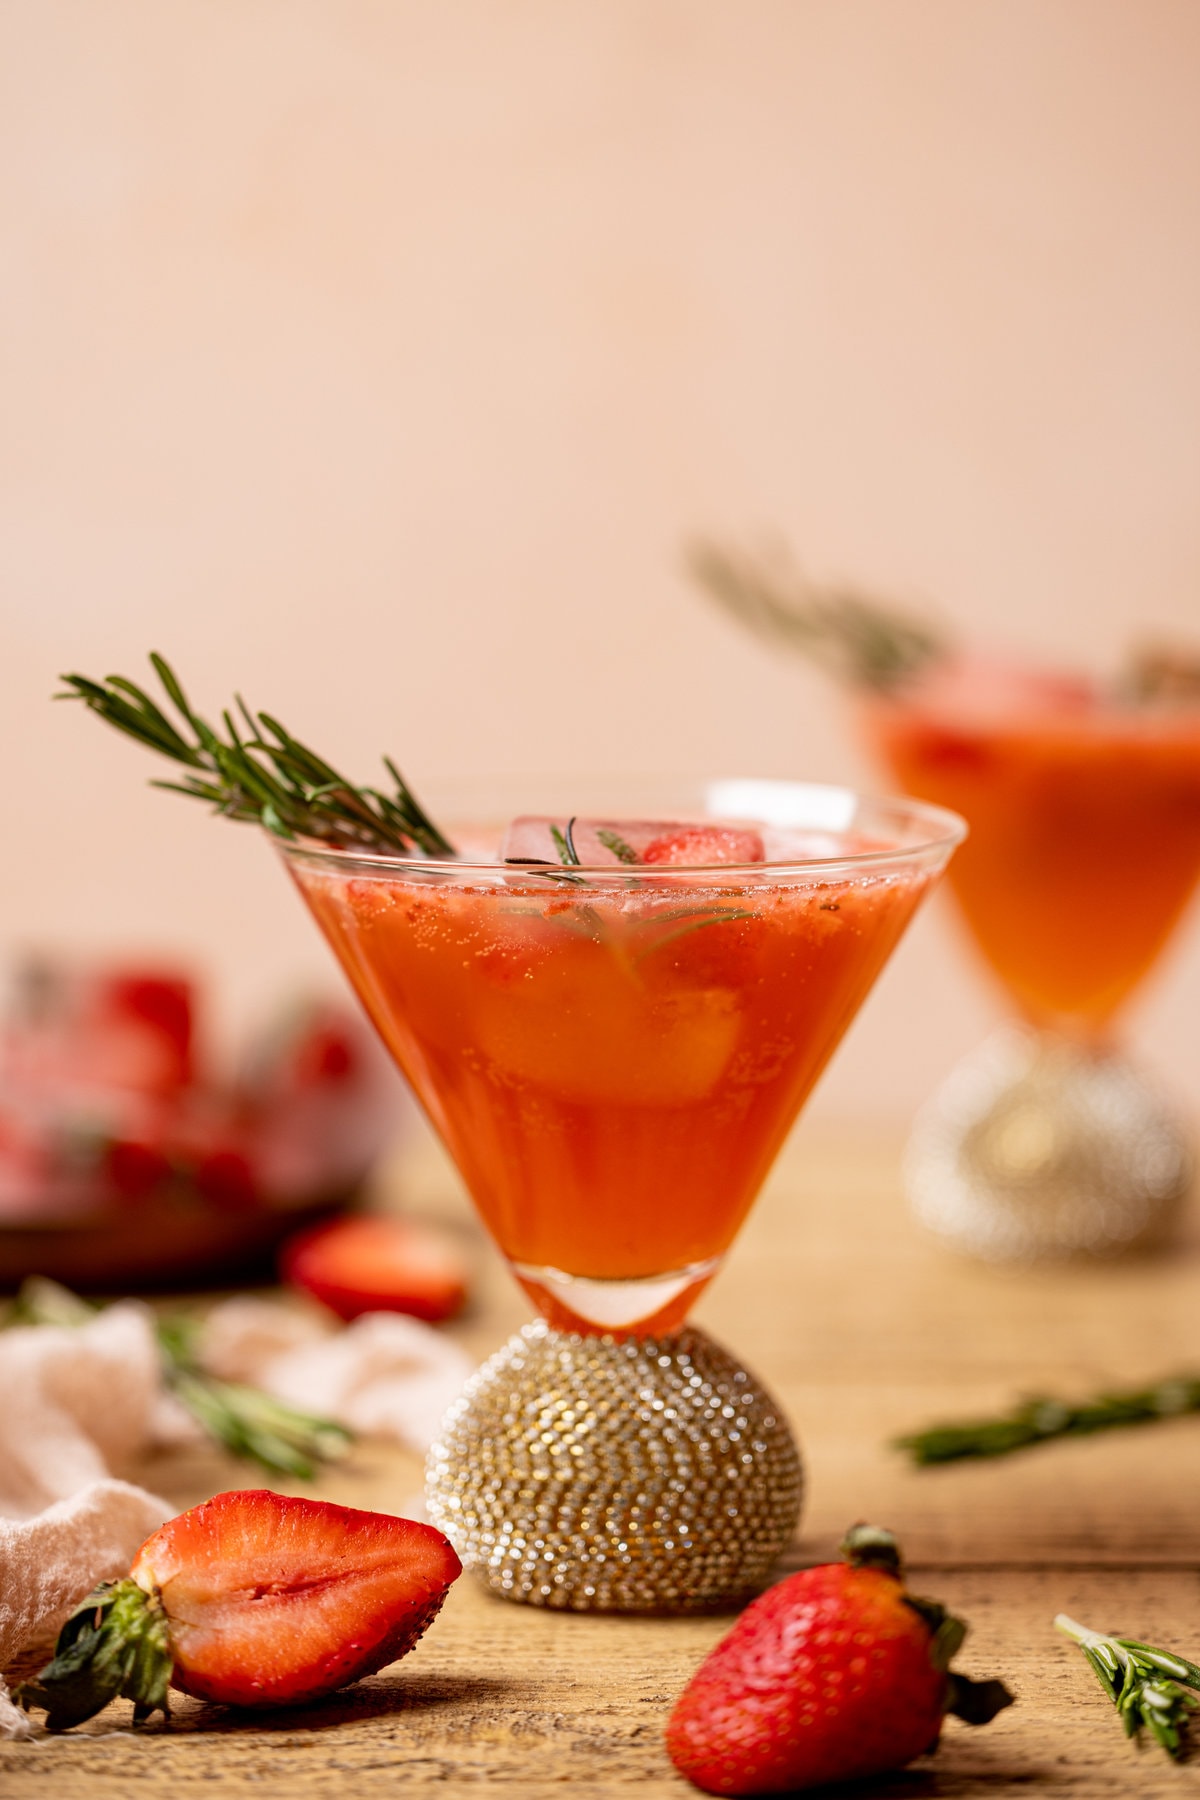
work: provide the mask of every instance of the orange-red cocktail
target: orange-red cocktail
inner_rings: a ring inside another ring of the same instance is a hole
[[[568,1329],[664,1329],[677,1325],[732,1239],[810,1089],[900,936],[948,849],[905,858],[892,843],[857,833],[812,840],[797,839],[789,863],[706,870],[603,869],[574,874],[446,865],[438,871],[324,853],[288,852],[290,871],[376,1025],[446,1143],[486,1224],[544,1315]]]
[[[1200,879],[1200,715],[1077,703],[1054,706],[1035,697],[1002,709],[923,703],[919,687],[910,698],[876,702],[864,710],[869,731],[887,767],[906,791],[962,812],[972,833],[952,865],[949,880],[977,946],[1031,1024],[1096,1037],[1154,964]]]

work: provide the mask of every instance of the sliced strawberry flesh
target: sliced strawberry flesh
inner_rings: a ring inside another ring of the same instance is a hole
[[[131,1572],[143,1589],[159,1591],[168,1617],[175,1664],[173,1685],[201,1698],[234,1705],[289,1705],[319,1695],[382,1667],[411,1648],[436,1613],[462,1565],[446,1539],[431,1527],[399,1518],[259,1490],[222,1494],[169,1522],[140,1549]]]

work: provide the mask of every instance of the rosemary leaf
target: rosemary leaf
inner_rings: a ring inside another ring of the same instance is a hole
[[[554,825],[550,825],[549,830],[561,863],[565,866],[579,866],[580,860],[574,844],[573,829],[575,820],[573,816],[568,822],[565,831]]]
[[[911,617],[855,589],[810,583],[785,556],[755,557],[704,541],[691,545],[686,556],[689,571],[708,596],[761,637],[816,662],[850,685],[884,692],[944,656],[947,648],[940,634],[924,620]]]
[[[1080,1436],[1131,1425],[1142,1424],[1200,1410],[1200,1374],[1186,1373],[1165,1378],[1147,1387],[1109,1390],[1082,1402],[1068,1402],[1049,1396],[1029,1397],[1008,1414],[974,1420],[943,1423],[895,1439],[893,1447],[906,1451],[919,1467],[957,1460],[998,1456],[1066,1436]]]
[[[221,1381],[205,1372],[198,1359],[199,1327],[185,1316],[166,1314],[154,1320],[164,1382],[210,1437],[237,1456],[256,1462],[265,1472],[312,1479],[317,1465],[343,1456],[354,1440],[352,1434],[336,1422],[300,1411],[249,1385]],[[96,1316],[100,1309],[48,1278],[33,1276],[25,1281],[8,1311],[5,1324],[79,1326]]]
[[[192,736],[185,736],[152,697],[124,676],[109,676],[104,683],[76,674],[62,676],[67,691],[56,697],[80,700],[108,724],[195,772],[183,781],[152,783],[209,802],[221,815],[243,822],[257,822],[285,841],[307,837],[339,848],[452,857],[455,849],[414,799],[392,761],[383,759],[396,791],[389,795],[353,784],[269,714],[254,715],[238,695],[234,700],[250,736],[243,737],[229,708],[222,712],[224,738],[192,708],[172,667],[156,652],[149,657],[167,698]]]
[[[1172,1758],[1179,1758],[1184,1750],[1184,1735],[1193,1712],[1200,1707],[1200,1667],[1184,1658],[1133,1639],[1099,1633],[1060,1613],[1054,1620],[1055,1627],[1079,1646],[1103,1689],[1116,1708],[1127,1736],[1137,1739],[1144,1727]]]
[[[596,834],[598,841],[602,844],[624,864],[636,864],[639,860],[638,853],[617,832],[598,827]]]

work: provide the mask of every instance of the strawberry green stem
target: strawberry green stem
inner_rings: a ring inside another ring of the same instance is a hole
[[[847,1531],[839,1547],[840,1553],[854,1568],[875,1568],[899,1578],[902,1571],[901,1555],[895,1535],[887,1529],[859,1521]]]
[[[958,1673],[949,1673],[945,1711],[974,1726],[989,1724],[998,1713],[1014,1703],[1014,1696],[1001,1681],[994,1679],[978,1681]]]
[[[142,1723],[156,1710],[168,1714],[168,1690],[173,1664],[167,1619],[158,1592],[148,1593],[131,1578],[99,1585],[65,1622],[57,1642],[55,1656],[35,1677],[17,1688],[15,1698],[27,1709],[45,1709],[47,1729],[64,1731],[91,1718],[113,1699],[126,1698],[134,1702],[134,1725]]]
[[[967,1626],[940,1603],[904,1591],[903,1600],[922,1620],[929,1631],[929,1655],[934,1667],[946,1675],[945,1711],[974,1726],[989,1723],[1000,1711],[1013,1703],[1013,1696],[1000,1680],[978,1681],[951,1671],[950,1664],[966,1638]],[[890,1530],[860,1521],[846,1533],[839,1550],[852,1567],[877,1571],[898,1580],[902,1580],[902,1558],[896,1538]]]

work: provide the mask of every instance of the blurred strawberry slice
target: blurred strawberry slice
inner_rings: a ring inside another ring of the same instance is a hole
[[[131,1084],[162,1092],[186,1087],[194,1080],[194,984],[179,975],[136,969],[116,970],[99,976],[90,1023],[98,1052],[102,1054],[105,1040],[121,1044],[128,1057],[133,1041],[139,1046],[141,1056]]]
[[[310,1094],[315,1090],[344,1088],[371,1080],[371,1043],[360,1020],[345,1007],[320,1000],[309,1000],[284,1010],[257,1042],[241,1078],[242,1091],[259,1103],[285,1095]]]
[[[246,1125],[243,1147],[251,1152],[255,1176],[265,1192],[309,1199],[347,1191],[360,1180],[385,1141],[401,1129],[412,1107],[405,1086],[383,1048],[364,1021],[341,1005],[319,999],[288,1007],[258,1040],[243,1068],[237,1092]]]
[[[44,1132],[39,1132],[25,1113],[4,1104],[4,1097],[0,1095],[0,1221],[17,1220],[37,1213],[53,1202],[55,1170]]]
[[[531,815],[517,818],[509,826],[501,850],[501,859],[509,863],[567,865],[574,861],[588,868],[648,863],[675,866],[760,862],[765,858],[761,835],[753,828],[731,824],[636,820],[574,819]]]
[[[125,1201],[136,1202],[146,1198],[171,1180],[173,1173],[172,1164],[162,1148],[153,1142],[131,1139],[111,1139],[103,1146],[102,1157],[103,1177],[111,1193]]]
[[[201,1155],[195,1164],[193,1178],[196,1191],[218,1210],[235,1212],[252,1209],[265,1201],[251,1156],[242,1148],[218,1143]]]
[[[180,974],[135,967],[85,968],[47,958],[33,958],[17,972],[7,1024],[5,1065],[11,1076],[61,1094],[86,1090],[123,1091],[167,1099],[194,1081],[194,992],[192,983]]]
[[[466,1298],[468,1271],[453,1241],[430,1227],[403,1219],[371,1215],[344,1217],[296,1235],[283,1246],[279,1262],[284,1279],[322,1302],[345,1321],[373,1311],[396,1311],[437,1323],[458,1313]]]

